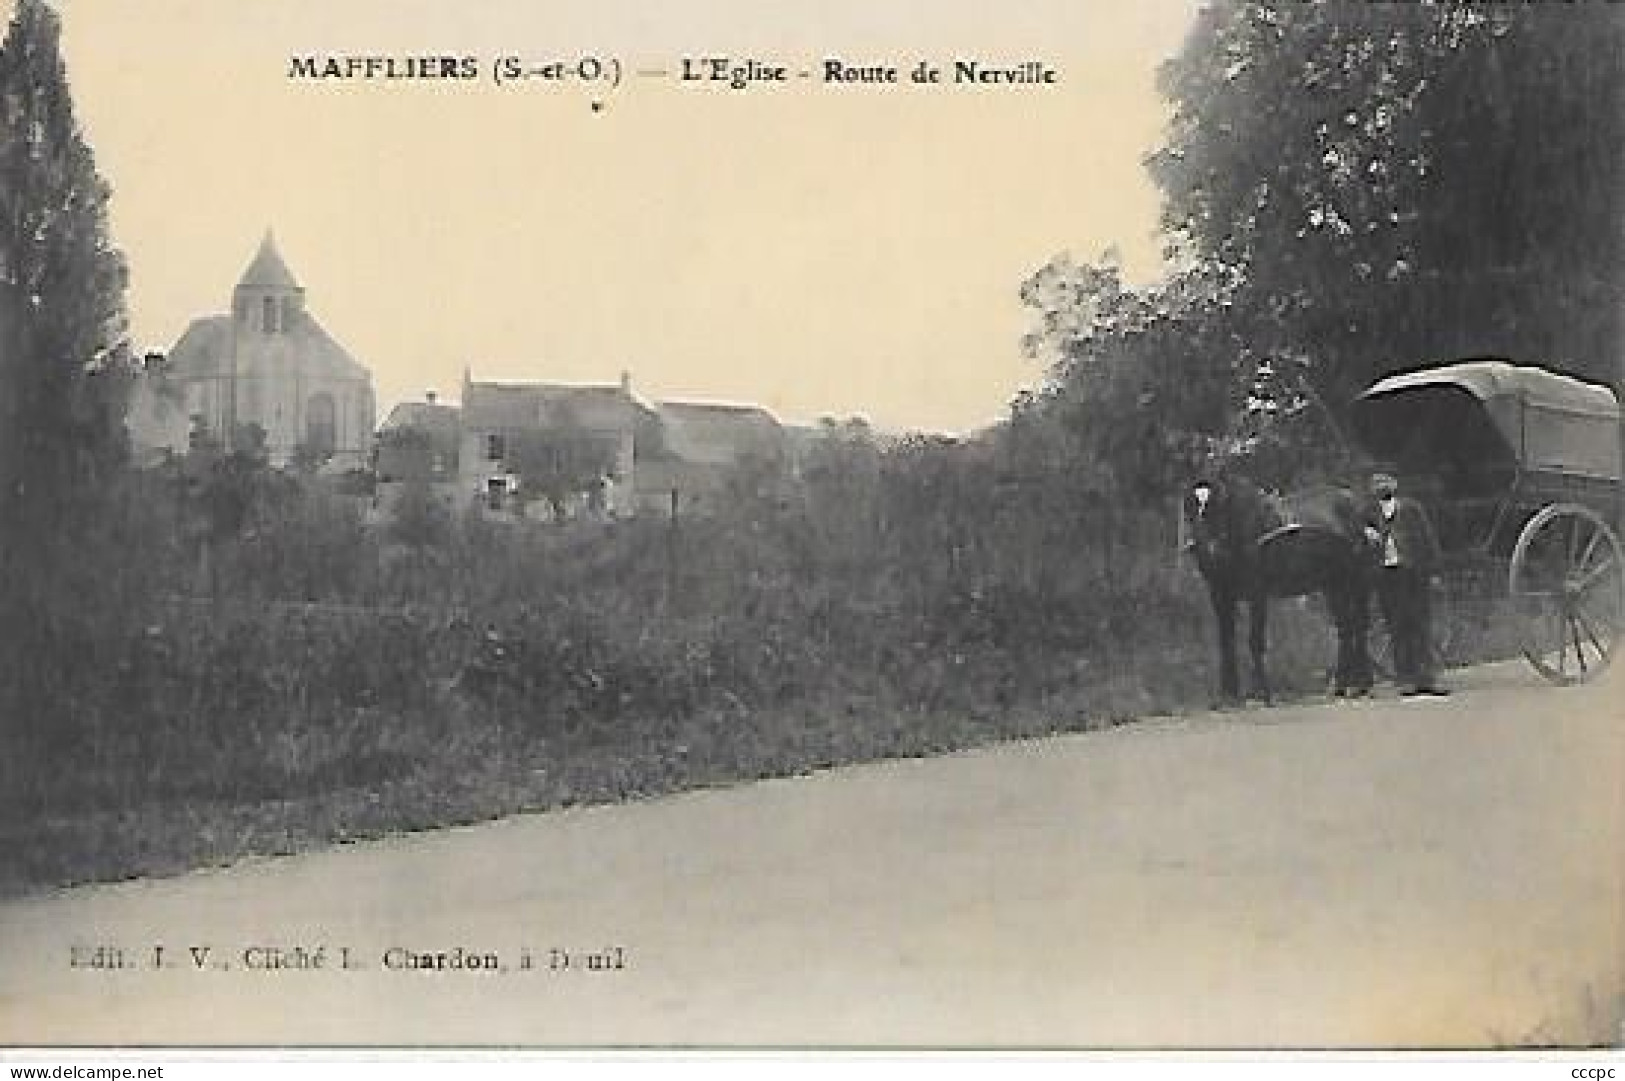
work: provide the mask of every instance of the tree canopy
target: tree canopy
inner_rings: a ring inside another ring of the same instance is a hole
[[[1028,349],[1050,365],[1049,397],[1093,411],[1091,446],[1114,472],[1145,473],[1146,455],[1207,443],[1222,450],[1273,451],[1287,471],[1336,454],[1336,417],[1358,391],[1383,374],[1471,356],[1501,355],[1612,384],[1625,324],[1625,9],[1615,5],[1288,4],[1255,0],[1221,0],[1202,9],[1183,48],[1159,73],[1173,114],[1164,145],[1146,161],[1164,196],[1163,222],[1173,273],[1155,288],[1124,286],[1109,258],[1081,269],[1063,258],[1038,272],[1022,292],[1041,320]],[[1136,426],[1155,433],[1151,442],[1132,438]]]
[[[1160,81],[1175,110],[1168,144],[1149,163],[1166,196],[1164,224],[1200,254],[1241,271],[1241,304],[1273,323],[1272,346],[1309,353],[1322,386],[1343,396],[1389,370],[1471,354],[1509,354],[1610,381],[1621,325],[1620,287],[1625,286],[1625,181],[1620,152],[1625,126],[1625,13],[1613,5],[1321,5],[1228,2],[1203,11],[1182,53],[1163,68]]]

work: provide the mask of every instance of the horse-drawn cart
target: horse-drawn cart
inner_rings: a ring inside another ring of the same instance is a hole
[[[1446,559],[1448,594],[1480,603],[1496,577],[1502,581],[1523,654],[1550,681],[1574,684],[1595,677],[1609,664],[1625,636],[1625,557],[1620,541],[1622,448],[1619,405],[1611,390],[1535,367],[1479,359],[1383,378],[1355,400],[1352,416],[1355,436],[1367,453],[1397,473],[1405,490],[1423,504],[1435,524]]]

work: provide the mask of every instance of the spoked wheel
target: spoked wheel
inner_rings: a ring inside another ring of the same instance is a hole
[[[1509,570],[1510,595],[1524,624],[1524,655],[1546,679],[1563,684],[1584,682],[1600,674],[1610,663],[1625,629],[1625,555],[1618,537],[1601,516],[1583,505],[1559,504],[1542,509],[1524,526],[1514,549]]]

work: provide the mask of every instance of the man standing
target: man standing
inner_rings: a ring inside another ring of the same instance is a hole
[[[1405,696],[1448,694],[1436,685],[1431,630],[1431,585],[1441,555],[1438,540],[1423,507],[1412,498],[1398,496],[1398,483],[1390,474],[1378,473],[1372,477],[1372,492],[1377,501],[1376,512],[1366,531],[1376,553],[1375,579],[1379,605],[1392,642],[1395,678]]]

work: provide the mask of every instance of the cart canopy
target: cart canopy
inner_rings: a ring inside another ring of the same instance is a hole
[[[1354,434],[1368,453],[1407,472],[1481,476],[1523,469],[1552,475],[1618,481],[1621,469],[1619,406],[1611,389],[1540,368],[1496,360],[1474,360],[1391,376],[1376,383],[1356,400],[1353,411]]]

